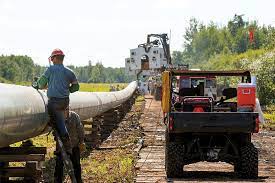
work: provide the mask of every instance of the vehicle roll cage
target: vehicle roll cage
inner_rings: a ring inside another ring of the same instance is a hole
[[[167,71],[170,71],[172,76],[181,76],[198,77],[208,77],[225,76],[241,76],[242,78],[242,82],[250,83],[251,81],[251,76],[250,71],[244,70],[226,71],[202,71],[184,70],[171,70],[167,69]]]

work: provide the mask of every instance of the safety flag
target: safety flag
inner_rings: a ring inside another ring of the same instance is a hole
[[[255,29],[251,28],[249,30],[249,39],[250,43],[253,43],[254,41],[254,30]]]

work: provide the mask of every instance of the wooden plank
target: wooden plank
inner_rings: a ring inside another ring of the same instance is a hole
[[[33,155],[0,155],[0,162],[18,162],[33,161],[44,161],[45,159],[45,155],[39,155],[35,154]]]
[[[32,154],[47,154],[47,148],[45,147],[7,147],[3,148],[0,148],[0,155],[15,155]]]
[[[36,170],[31,170],[27,168],[23,167],[9,167],[2,169],[0,167],[0,171],[3,172],[3,175],[0,176],[7,177],[34,177],[41,174],[43,172],[39,170],[34,171]]]

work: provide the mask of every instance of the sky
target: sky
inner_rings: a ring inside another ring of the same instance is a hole
[[[178,50],[182,50],[184,41],[183,35],[190,19],[193,17],[204,23],[214,22],[221,26],[226,25],[229,20],[233,18],[234,14],[244,14],[244,19],[250,21],[257,20],[260,25],[262,24],[275,26],[274,0],[175,0],[84,0],[0,0],[0,55],[29,55],[38,65],[47,65],[49,55],[54,48],[60,48],[66,53],[64,64],[80,66],[87,65],[89,60],[94,64],[99,61],[105,66],[112,67],[124,67],[124,61],[126,57],[129,57],[130,49],[136,48],[138,44],[146,42],[146,35],[153,33],[171,33],[170,40],[171,51]]]

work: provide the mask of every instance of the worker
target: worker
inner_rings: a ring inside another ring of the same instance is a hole
[[[115,91],[115,87],[112,85],[110,85],[110,92]]]
[[[74,172],[77,183],[82,183],[81,174],[80,154],[83,154],[86,150],[86,146],[84,142],[84,129],[78,114],[72,111],[69,111],[69,107],[67,107],[64,114],[65,118],[65,124],[69,134],[71,140],[72,148],[72,155],[70,158],[72,162],[74,170]],[[55,183],[62,183],[64,174],[63,169],[64,164],[63,163],[62,157],[59,146],[57,144],[56,146],[56,153],[55,151],[56,159],[56,163],[54,176],[55,178]]]
[[[199,85],[197,85],[197,95],[200,96],[204,96],[204,82],[199,82]]]
[[[54,49],[51,54],[48,61],[54,63],[48,67],[44,74],[37,80],[37,85],[33,85],[34,88],[39,89],[45,88],[48,84],[47,97],[48,95],[48,111],[50,118],[50,120],[60,137],[68,154],[72,154],[70,139],[68,132],[65,125],[64,110],[68,107],[69,103],[69,94],[75,92],[79,90],[79,84],[77,79],[73,71],[63,65],[63,61],[65,56],[62,50],[58,49]]]
[[[150,79],[148,82],[148,93],[151,94],[152,82]]]
[[[117,85],[115,90],[118,91],[120,90],[120,88],[119,84]]]

